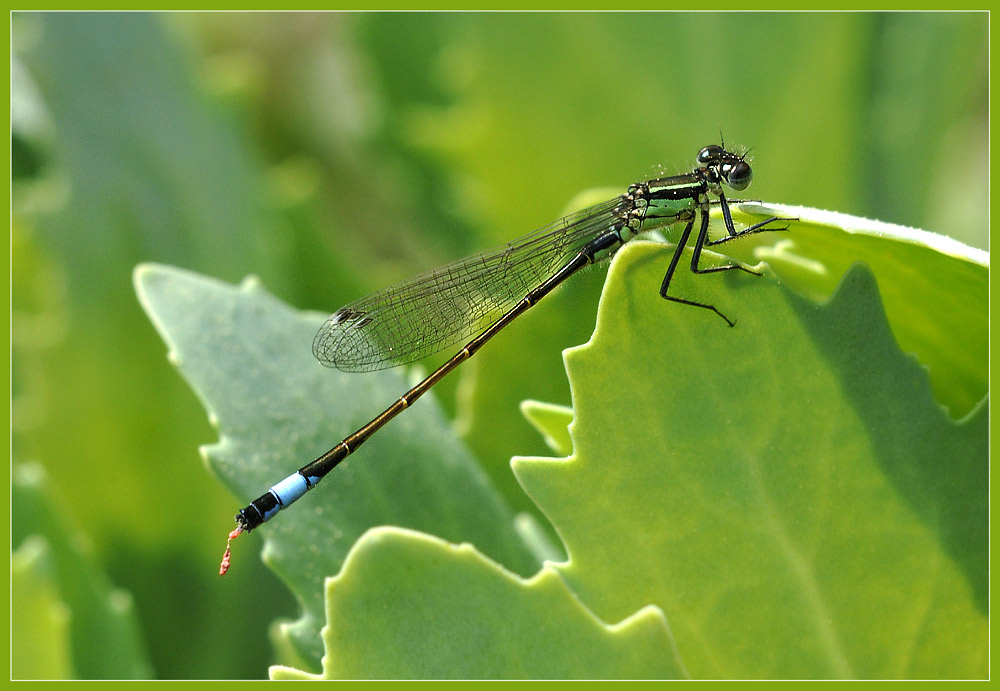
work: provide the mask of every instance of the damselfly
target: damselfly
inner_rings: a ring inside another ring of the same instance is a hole
[[[701,251],[755,233],[788,229],[774,222],[791,219],[772,217],[737,232],[722,185],[741,192],[751,184],[752,172],[746,156],[727,151],[723,145],[707,145],[697,155],[697,166],[689,173],[632,184],[624,194],[569,215],[496,250],[468,257],[362,298],[343,307],[326,320],[314,339],[313,353],[322,364],[351,372],[366,372],[410,363],[471,337],[460,351],[402,396],[387,409],[324,454],[269,489],[236,515],[237,528],[230,533],[230,541],[244,531],[251,531],[300,498],[379,429],[409,406],[505,327],[578,270],[611,257],[616,250],[640,233],[680,223],[685,224],[659,289],[666,300],[711,310],[733,327],[734,323],[713,305],[668,294],[671,281],[696,222],[700,222],[689,267],[696,275],[736,269],[759,276],[755,270],[736,262],[701,268]],[[720,204],[727,234],[718,240],[708,240],[710,203]],[[228,569],[230,552],[228,544],[220,572]]]

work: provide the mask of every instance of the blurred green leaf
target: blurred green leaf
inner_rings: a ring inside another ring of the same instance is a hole
[[[323,674],[315,677],[287,668],[271,668],[272,679],[465,679],[678,678],[683,676],[665,620],[656,608],[646,608],[613,627],[601,623],[577,600],[549,564],[530,579],[519,578],[484,557],[469,544],[455,546],[429,536],[393,528],[379,528],[364,534],[348,555],[341,573],[327,581],[327,625],[322,632],[326,650]]]
[[[18,658],[26,677],[41,673],[43,678],[60,678],[58,670],[73,671],[77,679],[141,679],[151,677],[152,671],[140,634],[132,598],[128,593],[113,587],[90,553],[87,540],[53,503],[45,471],[38,464],[16,466],[13,473],[12,494],[12,545],[21,547],[21,571],[12,584],[12,599],[18,603],[22,598],[49,613],[37,625],[42,628],[47,621],[52,638],[43,637],[43,629],[35,629],[33,624],[22,630],[29,607],[26,603],[11,622],[16,631],[17,650],[28,655],[35,644],[52,648],[43,656]],[[38,584],[32,584],[27,573],[34,573],[42,579]],[[30,588],[22,593],[19,587]]]
[[[141,260],[169,261],[237,279],[252,270],[263,274],[274,288],[287,287],[290,236],[270,212],[261,162],[239,103],[206,92],[190,45],[154,13],[16,13],[14,31],[49,135],[38,141],[45,164],[39,180],[16,186],[12,314],[14,337],[14,450],[19,457],[39,460],[50,472],[50,479],[95,544],[96,559],[135,598],[156,674],[168,678],[263,676],[269,663],[266,623],[295,605],[259,561],[249,567],[255,577],[244,584],[243,598],[261,602],[257,608],[234,606],[236,595],[213,577],[219,537],[212,527],[226,492],[205,480],[195,450],[210,431],[189,390],[163,361],[161,345],[134,298],[130,273]],[[177,494],[205,511],[178,511],[167,515],[149,511]]]
[[[260,163],[246,146],[236,114],[204,97],[181,48],[173,41],[156,15],[145,13],[57,13],[25,17],[38,23],[39,41],[24,56],[60,136],[59,162],[71,187],[72,207],[46,224],[47,240],[76,260],[67,265],[74,285],[90,300],[109,291],[127,292],[127,276],[135,262],[149,257],[196,266],[224,267],[227,274],[252,264],[276,283],[282,274],[273,270],[281,256],[280,237],[268,229],[260,216],[263,209],[260,180],[256,178]]]
[[[135,271],[136,288],[143,306],[170,347],[170,356],[200,397],[220,435],[220,442],[204,449],[210,466],[243,503],[256,498],[272,485],[333,446],[389,405],[406,389],[404,378],[396,371],[354,375],[327,370],[314,360],[308,345],[322,322],[321,315],[297,313],[264,291],[253,279],[238,288],[174,268],[146,264]],[[534,572],[539,565],[514,528],[514,515],[455,435],[430,395],[374,437],[333,473],[332,480],[260,529],[265,538],[264,558],[297,595],[305,611],[302,619],[285,629],[299,653],[318,664],[321,653],[318,632],[323,618],[322,581],[338,572],[350,546],[370,527],[391,524],[425,531],[455,542],[468,541],[507,568],[524,576]]]
[[[677,292],[714,304],[738,319],[736,328],[726,329],[716,318],[666,304],[648,287],[659,283],[670,249],[648,243],[626,246],[613,264],[591,342],[565,355],[574,399],[573,456],[568,460],[517,458],[514,472],[557,527],[572,560],[557,568],[575,593],[605,621],[614,621],[651,603],[665,612],[684,664],[694,678],[984,677],[988,674],[987,577],[987,405],[962,422],[953,422],[933,399],[924,370],[894,344],[870,272],[855,266],[827,305],[817,306],[770,281],[730,275],[677,284]]]
[[[19,633],[11,638],[11,678],[15,680],[61,680],[73,678],[71,659],[68,608],[60,598],[48,543],[38,535],[26,539],[14,552],[11,561],[11,629]]]

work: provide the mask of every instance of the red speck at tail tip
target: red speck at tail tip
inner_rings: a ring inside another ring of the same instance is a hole
[[[242,533],[243,527],[239,526],[229,533],[226,550],[225,551],[220,565],[219,574],[220,576],[226,574],[230,566],[231,550],[231,541],[238,537]]]

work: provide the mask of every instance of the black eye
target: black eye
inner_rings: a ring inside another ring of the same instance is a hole
[[[750,165],[743,161],[739,161],[731,166],[728,171],[724,170],[724,176],[729,186],[734,190],[741,191],[747,188],[751,184],[752,178],[752,171]]]
[[[706,166],[711,163],[718,160],[723,150],[722,148],[716,145],[710,145],[703,148],[699,153],[697,157],[697,162],[699,165]]]

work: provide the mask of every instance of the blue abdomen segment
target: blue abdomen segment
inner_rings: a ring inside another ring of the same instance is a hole
[[[302,496],[311,486],[307,479],[298,472],[296,472],[272,487],[268,491],[274,494],[282,508],[286,507]],[[268,515],[265,520],[270,517]]]
[[[282,509],[286,508],[297,500],[318,483],[320,478],[308,478],[299,472],[295,472],[269,489],[267,493],[252,502],[237,514],[236,521],[244,530],[248,532],[270,519]]]

